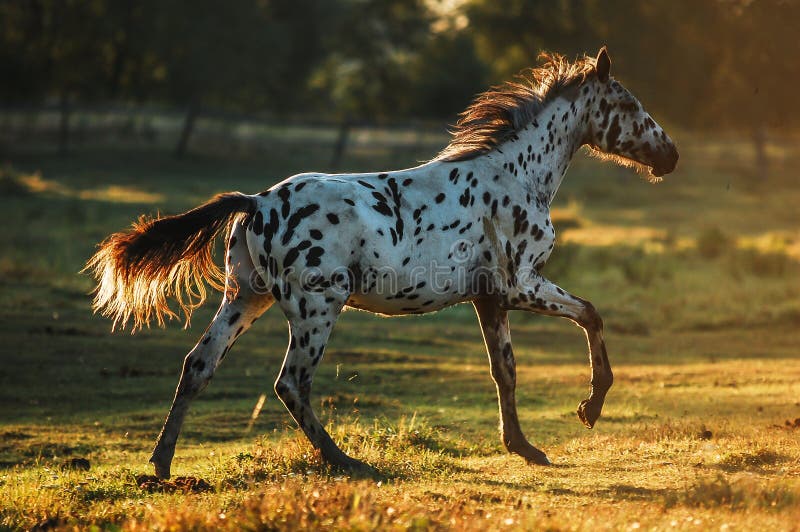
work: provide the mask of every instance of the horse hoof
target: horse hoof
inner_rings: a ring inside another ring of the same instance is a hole
[[[165,464],[160,464],[155,460],[151,458],[150,462],[153,464],[155,472],[156,477],[162,480],[166,480],[170,478],[170,464],[163,465]]]
[[[546,466],[552,465],[545,453],[525,441],[523,445],[511,445],[506,448],[512,453],[517,454],[525,459],[528,464]]]
[[[330,465],[335,468],[347,473],[352,476],[363,477],[367,477],[376,476],[378,473],[376,469],[369,465],[359,460],[348,457],[346,459],[330,462]]]
[[[526,458],[528,464],[535,465],[544,466],[548,466],[552,465],[552,464],[546,455],[542,452],[538,450],[538,453],[531,457]]]
[[[582,400],[577,409],[577,414],[582,423],[591,430],[600,415],[601,407],[594,407],[587,398],[587,400]]]

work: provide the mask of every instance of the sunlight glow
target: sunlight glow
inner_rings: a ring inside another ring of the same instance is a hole
[[[451,30],[462,30],[469,25],[469,21],[467,17],[461,10],[467,0],[426,0],[427,7],[435,14],[436,18],[430,29],[435,33],[440,33]]]
[[[159,193],[151,193],[133,187],[116,185],[110,185],[92,189],[76,190],[54,180],[45,179],[38,173],[20,176],[19,180],[31,193],[42,194],[48,193],[61,196],[86,200],[95,200],[119,203],[155,203],[164,201],[164,195]]]

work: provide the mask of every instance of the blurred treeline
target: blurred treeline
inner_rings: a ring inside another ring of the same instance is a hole
[[[800,98],[795,97],[800,76],[800,1],[782,0],[227,0],[2,0],[0,6],[0,97],[6,106],[49,103],[63,106],[94,102],[157,103],[185,109],[184,146],[197,115],[209,109],[274,116],[314,116],[341,123],[419,118],[453,119],[475,93],[535,63],[540,50],[553,50],[572,57],[608,44],[616,73],[662,122],[694,129],[730,128],[762,138],[765,130],[795,128],[800,120]]]

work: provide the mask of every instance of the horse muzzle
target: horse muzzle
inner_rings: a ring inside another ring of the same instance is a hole
[[[651,166],[651,174],[656,177],[660,177],[670,173],[675,170],[679,157],[678,151],[674,145],[670,144],[667,148],[659,152],[658,156],[656,157]]]

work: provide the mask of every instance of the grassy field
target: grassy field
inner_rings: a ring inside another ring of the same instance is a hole
[[[200,528],[257,529],[335,528],[356,529],[720,529],[800,530],[800,298],[799,153],[774,148],[770,183],[753,182],[748,144],[677,137],[683,155],[677,172],[653,186],[630,172],[581,157],[574,164],[557,199],[555,217],[560,241],[545,273],[567,289],[594,302],[605,319],[609,354],[617,377],[595,430],[586,431],[573,411],[590,388],[584,334],[570,322],[518,313],[511,317],[518,363],[518,396],[521,421],[530,439],[554,461],[552,468],[531,467],[504,452],[498,438],[496,398],[476,320],[468,304],[427,316],[386,320],[350,311],[340,320],[315,383],[314,403],[335,439],[347,451],[377,467],[380,478],[348,478],[322,464],[271,390],[288,340],[285,319],[274,308],[245,335],[192,408],[177,449],[172,484],[157,484],[138,477],[152,472],[146,460],[168,409],[184,356],[209,321],[216,302],[198,311],[188,332],[177,324],[136,334],[110,333],[110,323],[90,313],[90,279],[77,273],[98,241],[143,213],[172,213],[190,208],[220,190],[259,191],[293,172],[324,169],[330,147],[288,142],[261,156],[235,160],[200,155],[179,162],[163,152],[87,147],[64,159],[36,149],[6,153],[0,186],[0,529],[97,527],[128,530]],[[359,145],[346,160],[347,170],[404,167],[432,155],[438,146],[396,149]],[[252,422],[251,413],[261,394],[268,396],[260,416]]]

